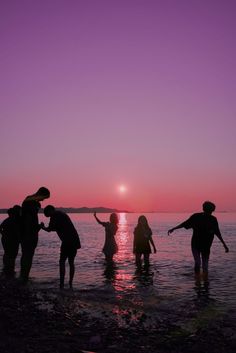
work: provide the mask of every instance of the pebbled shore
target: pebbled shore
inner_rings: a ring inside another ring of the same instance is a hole
[[[84,351],[106,353],[131,353],[135,352],[162,353],[166,352],[171,353],[202,353],[211,351],[211,353],[232,353],[236,351],[236,312],[220,311],[214,303],[201,296],[197,300],[184,303],[175,302],[175,305],[165,301],[161,303],[157,297],[148,298],[147,302],[136,302],[128,296],[123,297],[107,291],[99,290],[62,290],[43,288],[38,288],[32,283],[23,287],[16,279],[8,280],[0,278],[0,301],[1,305],[0,314],[0,353],[28,353],[32,352],[41,353],[79,353]]]

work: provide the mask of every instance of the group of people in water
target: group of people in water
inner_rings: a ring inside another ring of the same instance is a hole
[[[60,278],[60,288],[64,288],[65,272],[65,266],[67,259],[69,263],[69,286],[72,287],[75,270],[74,260],[78,250],[81,246],[79,235],[70,218],[65,212],[56,210],[54,206],[49,205],[44,208],[44,216],[51,218],[47,227],[43,222],[39,223],[38,214],[41,207],[40,202],[50,197],[50,191],[44,187],[40,187],[37,192],[26,197],[21,206],[16,205],[8,210],[8,217],[0,224],[0,232],[2,235],[2,243],[4,251],[3,258],[3,272],[8,276],[14,275],[15,271],[15,262],[19,249],[21,245],[20,278],[24,284],[28,281],[34,255],[38,240],[38,234],[41,229],[48,232],[55,231],[60,239],[61,243],[59,264]],[[202,268],[203,276],[207,277],[208,273],[208,265],[211,247],[215,234],[223,245],[227,253],[229,250],[222,237],[218,224],[217,218],[212,215],[215,209],[215,205],[209,201],[203,202],[203,212],[193,214],[187,220],[168,231],[168,235],[179,228],[193,229],[191,247],[194,260],[194,272],[198,276]],[[149,265],[149,258],[153,247],[153,252],[156,253],[156,247],[152,237],[152,231],[145,216],[141,215],[138,219],[138,223],[134,230],[133,247],[133,251],[137,267],[141,269],[142,261],[147,269]],[[113,256],[118,252],[118,248],[115,236],[117,232],[119,220],[116,213],[112,213],[108,222],[103,222],[98,218],[96,213],[94,213],[95,220],[105,228],[105,242],[102,250],[108,265],[113,262]]]

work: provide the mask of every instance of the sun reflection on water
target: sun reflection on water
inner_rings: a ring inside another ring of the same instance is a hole
[[[128,233],[128,229],[127,222],[126,213],[120,213],[119,222],[118,226],[119,226],[116,239],[118,244],[119,250],[120,250],[118,254],[118,255],[123,256],[125,255],[124,249],[125,249],[128,239],[129,234]]]
[[[119,216],[119,228],[116,235],[116,239],[118,246],[118,252],[114,258],[115,266],[115,273],[111,282],[114,289],[114,294],[118,304],[114,307],[113,312],[116,318],[119,327],[125,327],[130,325],[134,325],[140,320],[142,320],[145,293],[147,286],[151,286],[153,279],[153,275],[148,271],[137,274],[135,264],[134,257],[132,252],[133,230],[129,225],[127,219],[128,218],[126,213],[121,213]]]
[[[126,213],[120,213],[118,228],[118,233],[117,231],[116,239],[118,246],[119,251],[116,257],[116,260],[119,264],[131,259],[130,258],[131,252],[129,248],[128,243],[130,239],[130,237],[126,215]]]
[[[126,213],[120,213],[119,216],[118,233],[117,231],[116,239],[118,246],[118,252],[115,257],[114,260],[117,265],[116,271],[113,282],[114,289],[121,294],[121,292],[126,292],[135,288],[135,285],[133,281],[133,276],[127,263],[133,262],[131,250],[129,244],[130,239],[131,235],[129,232],[128,226],[127,217]]]

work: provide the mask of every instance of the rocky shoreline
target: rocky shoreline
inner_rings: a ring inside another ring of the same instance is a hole
[[[42,353],[78,353],[82,352],[119,353],[143,352],[172,353],[201,353],[210,351],[214,353],[232,353],[236,351],[236,312],[218,312],[212,304],[201,300],[182,305],[176,306],[175,310],[167,303],[159,307],[157,298],[153,298],[153,304],[148,306],[136,304],[127,298],[114,297],[102,292],[96,293],[89,291],[81,291],[38,289],[32,284],[23,287],[16,279],[6,280],[2,278],[0,282],[0,300],[1,304],[0,321],[0,352],[7,353],[29,353],[33,352]]]

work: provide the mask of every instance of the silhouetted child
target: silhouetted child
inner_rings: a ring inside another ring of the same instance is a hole
[[[168,231],[168,234],[171,234],[174,230],[182,228],[188,229],[193,228],[193,233],[191,243],[192,252],[194,260],[194,270],[196,275],[200,275],[200,268],[202,262],[202,268],[204,277],[207,278],[208,272],[208,266],[210,251],[215,234],[223,245],[225,249],[225,252],[228,252],[229,250],[224,241],[221,235],[218,224],[217,218],[212,215],[215,209],[215,205],[209,201],[205,201],[202,206],[203,208],[203,212],[194,214],[190,216],[190,218],[173,228]]]
[[[49,226],[45,227],[43,223],[41,223],[41,228],[47,232],[56,231],[61,241],[60,256],[59,264],[60,274],[60,288],[64,288],[65,268],[65,263],[68,258],[68,260],[70,269],[69,274],[69,285],[72,289],[73,280],[75,271],[74,260],[77,253],[77,249],[80,249],[81,247],[79,236],[71,220],[68,215],[64,212],[56,210],[53,205],[47,205],[44,210],[44,215],[50,218]]]
[[[116,213],[112,213],[110,216],[110,222],[103,222],[99,220],[95,211],[94,216],[98,223],[102,225],[105,229],[105,242],[102,250],[105,255],[106,260],[109,264],[113,261],[113,257],[118,251],[118,247],[115,239],[115,235],[118,229],[118,217]]]
[[[22,251],[21,262],[21,279],[24,283],[28,281],[29,275],[32,265],[33,258],[38,241],[38,233],[40,229],[38,218],[38,213],[41,206],[40,202],[50,197],[50,193],[48,189],[44,187],[40,187],[37,192],[32,195],[26,197],[22,204],[22,228],[21,247]]]
[[[4,251],[3,260],[3,272],[7,275],[11,276],[14,275],[15,265],[15,261],[18,254],[20,241],[21,231],[21,208],[18,204],[8,210],[8,217],[1,223],[0,228],[0,232],[2,235],[2,243]]]
[[[152,232],[148,224],[147,218],[143,215],[141,215],[138,219],[138,223],[134,230],[133,251],[135,255],[136,259],[136,265],[140,268],[142,264],[142,254],[144,258],[144,263],[145,267],[149,267],[149,259],[151,251],[151,248],[150,243],[153,247],[154,253],[156,253],[156,248],[154,242],[152,238]]]

